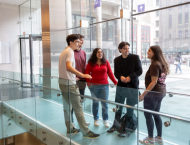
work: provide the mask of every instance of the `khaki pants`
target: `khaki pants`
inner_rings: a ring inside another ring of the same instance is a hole
[[[59,84],[59,86],[62,92],[63,101],[64,111],[65,123],[67,128],[67,132],[69,132],[71,126],[72,129],[74,126],[74,125],[71,121],[71,111],[73,107],[73,109],[75,114],[81,131],[83,135],[87,134],[89,131],[89,129],[87,125],[86,126],[86,121],[84,117],[83,108],[80,102],[81,97],[78,95],[80,95],[79,90],[77,85],[67,85]],[[69,98],[70,100],[70,107],[69,104]]]

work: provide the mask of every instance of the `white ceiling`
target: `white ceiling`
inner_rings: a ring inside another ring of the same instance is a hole
[[[19,5],[27,1],[28,0],[0,0],[0,3],[10,4],[15,5]]]

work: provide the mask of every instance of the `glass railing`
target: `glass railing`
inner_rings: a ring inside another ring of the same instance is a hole
[[[184,94],[170,93],[163,94],[158,92],[149,92],[144,101],[139,102],[139,92],[143,92],[144,90],[119,87],[112,85],[105,85],[89,83],[86,86],[84,95],[80,95],[77,86],[70,80],[66,80],[51,76],[45,75],[35,75],[31,76],[27,74],[22,74],[14,72],[8,72],[0,71],[0,96],[1,100],[0,121],[0,138],[4,138],[27,132],[29,132],[42,142],[48,145],[57,144],[94,144],[108,144],[112,145],[119,144],[126,144],[135,145],[140,144],[138,141],[148,136],[147,123],[149,128],[152,120],[157,120],[153,133],[154,137],[161,132],[165,145],[185,145],[189,144],[190,137],[189,136],[190,123],[189,110],[189,96]],[[98,138],[92,140],[86,134],[90,131],[100,135]],[[114,125],[116,130],[112,133],[108,133],[107,130]],[[69,134],[70,130],[72,133],[74,125],[77,129],[81,129],[79,134],[76,129],[73,134]],[[26,81],[22,81],[22,77],[28,78],[32,78],[33,83],[30,82],[31,79],[25,79]],[[158,123],[161,117],[162,123]],[[71,113],[72,108],[74,109],[74,113]]]

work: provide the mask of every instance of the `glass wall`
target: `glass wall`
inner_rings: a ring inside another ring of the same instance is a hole
[[[41,16],[41,0],[29,0],[24,3],[20,5],[20,35],[24,35],[37,34],[42,34]]]
[[[190,36],[189,14],[190,0],[185,0],[175,1],[171,0],[167,1],[161,0],[145,0],[141,1],[137,0],[109,0],[111,1],[103,0],[90,0],[78,1],[68,0],[63,4],[61,13],[55,22],[55,12],[50,11],[50,16],[52,13],[52,18],[50,19],[50,23],[58,23],[49,27],[53,26],[52,31],[50,31],[51,39],[51,69],[58,69],[58,65],[59,57],[61,53],[67,45],[65,40],[67,35],[74,33],[77,34],[81,34],[85,36],[82,49],[86,52],[87,60],[88,60],[94,48],[98,47],[102,48],[106,56],[106,59],[110,62],[112,69],[114,66],[114,60],[117,56],[121,55],[118,50],[118,46],[121,41],[126,41],[130,43],[130,52],[139,56],[142,63],[144,73],[140,77],[140,88],[145,88],[144,83],[144,77],[150,63],[150,61],[147,57],[147,52],[150,46],[155,45],[160,45],[165,57],[170,64],[170,74],[168,77],[182,78],[182,76],[189,79],[190,61],[190,46],[189,42]],[[176,65],[174,65],[174,60],[178,54],[181,55],[181,73],[178,69],[176,73]],[[120,9],[128,10],[129,18],[120,18]],[[90,26],[86,28],[80,28],[80,20],[87,20]],[[168,89],[172,88],[174,83],[168,80],[167,85]],[[185,87],[186,81],[180,84]],[[62,27],[58,28],[59,21]]]
[[[171,123],[171,117],[166,117],[169,115],[173,115],[181,118],[181,117],[189,119],[189,115],[188,100],[189,88],[187,84],[189,83],[190,61],[190,33],[189,16],[190,0],[137,0],[74,0],[56,1],[50,0],[50,31],[51,53],[51,70],[47,70],[54,76],[59,77],[58,74],[59,57],[61,53],[67,45],[66,40],[67,35],[72,34],[80,34],[84,35],[84,43],[82,48],[86,53],[87,62],[95,48],[102,48],[106,58],[110,63],[113,71],[114,65],[114,59],[121,55],[118,50],[118,46],[120,42],[125,41],[130,43],[130,53],[138,55],[142,63],[143,73],[139,78],[139,91],[142,93],[145,87],[144,82],[145,75],[151,62],[147,57],[147,52],[150,46],[154,45],[158,45],[161,47],[165,57],[170,65],[170,73],[167,78],[166,83],[168,92],[162,104],[161,112],[166,115],[161,116],[166,123],[166,127],[168,122]],[[41,34],[40,11],[40,2],[29,0],[20,7],[21,29],[21,34]],[[188,136],[182,136],[183,132],[187,131],[185,126],[189,127],[189,123],[180,124],[176,118],[175,118],[170,128],[164,128],[163,130],[163,134],[166,140],[166,144],[186,144],[188,141]],[[138,144],[139,137],[141,139],[147,135],[146,121],[144,117],[143,102],[137,103],[136,108],[141,110],[140,112],[136,111],[135,113],[139,120],[139,128],[131,137],[129,141],[136,141],[132,144]],[[87,97],[86,102],[83,104],[85,115],[92,118],[92,102],[91,98],[88,98],[90,95],[90,91],[87,86],[85,94]],[[56,101],[62,104],[62,100],[57,98],[61,94],[55,90],[53,90],[53,95],[50,94],[51,91],[44,90],[44,94],[38,94],[45,99],[51,101]],[[55,79],[54,77],[46,79],[46,83],[41,77],[37,76],[38,82],[42,85],[50,85],[48,87],[59,89],[58,82],[58,78]],[[89,119],[90,123],[92,124],[91,129],[96,131],[101,134],[105,135],[104,139],[109,136],[104,134],[107,130],[103,128],[95,128],[93,125],[93,119]],[[109,99],[107,100],[114,102],[115,100],[116,89],[109,86]],[[174,64],[177,54],[181,56],[181,70],[176,71],[177,65]],[[110,121],[115,119],[112,110],[116,106],[110,103],[109,105]],[[126,18],[121,18],[120,13],[121,8],[127,10],[126,14],[130,15]],[[86,20],[89,24],[87,28],[80,27],[80,20]],[[83,140],[79,138],[70,137],[80,143],[86,142],[90,144],[90,140]],[[40,75],[45,75],[45,68],[42,68],[44,72]],[[114,136],[115,141],[120,140]],[[39,108],[39,113],[43,113]],[[180,130],[181,125],[184,129]],[[137,93],[137,101],[139,93]],[[57,125],[55,129],[59,129]],[[187,108],[183,109],[185,105]],[[179,140],[176,139],[180,136]],[[80,125],[76,123],[78,127]]]

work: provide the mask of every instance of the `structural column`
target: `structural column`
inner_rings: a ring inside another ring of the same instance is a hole
[[[42,37],[43,53],[43,68],[51,68],[51,56],[50,41],[50,28],[49,13],[49,0],[41,0],[41,15],[42,19],[41,17],[42,23]]]
[[[72,9],[71,0],[66,0],[66,8],[65,6],[66,14],[66,27],[67,29],[72,28]],[[68,30],[67,31],[67,35],[73,34],[72,33],[72,29]]]
[[[122,30],[121,25],[121,19],[118,19],[117,22],[117,47],[122,40],[120,39],[122,38],[121,33],[121,28]],[[120,12],[121,6],[118,6],[117,9],[118,13],[118,17],[120,17]],[[117,48],[116,55],[117,56],[121,55],[120,54],[119,50]]]
[[[95,3],[94,7],[96,12],[96,22],[101,22],[102,20],[102,5],[101,0],[96,0]],[[100,24],[96,24],[96,35],[97,47],[102,48],[102,23],[98,23]]]

